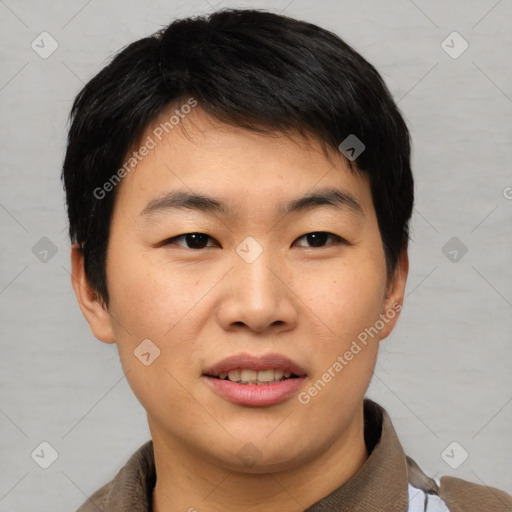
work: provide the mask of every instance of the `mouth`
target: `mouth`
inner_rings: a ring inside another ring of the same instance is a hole
[[[282,402],[298,392],[306,379],[306,372],[302,367],[285,356],[278,354],[269,354],[261,356],[254,356],[245,353],[226,358],[205,371],[202,376],[213,391],[228,401],[244,406],[269,406]]]
[[[305,370],[299,365],[284,355],[273,353],[258,356],[245,353],[241,353],[225,358],[204,371],[203,375],[222,380],[228,380],[245,384],[265,384],[273,382],[279,382],[283,380],[307,376]]]
[[[204,374],[209,377],[221,380],[228,380],[235,383],[249,385],[266,385],[273,384],[287,380],[299,378],[299,376],[289,371],[283,371],[282,369],[272,368],[257,371],[245,368],[243,369],[240,368],[224,372],[214,375]]]

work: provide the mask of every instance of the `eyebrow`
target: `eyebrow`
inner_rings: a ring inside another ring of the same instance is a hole
[[[212,214],[230,215],[231,209],[227,204],[213,197],[202,194],[193,193],[177,190],[151,200],[141,212],[139,216],[149,218],[161,213],[165,213],[171,210],[183,210],[190,209]],[[279,213],[283,215],[307,211],[324,206],[329,206],[354,213],[358,216],[365,217],[363,208],[351,192],[330,188],[326,188],[311,193],[279,206]]]

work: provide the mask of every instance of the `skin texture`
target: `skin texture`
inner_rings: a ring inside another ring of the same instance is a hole
[[[226,401],[209,388],[201,374],[210,366],[231,355],[244,352],[256,355],[279,352],[302,366],[308,375],[300,391],[306,391],[347,351],[357,336],[403,299],[408,266],[406,249],[391,281],[386,281],[385,256],[367,179],[351,172],[340,154],[325,155],[316,141],[276,134],[260,134],[214,121],[198,106],[151,151],[120,184],[113,215],[107,258],[107,284],[110,296],[108,311],[96,298],[84,275],[82,254],[72,246],[72,282],[81,309],[96,337],[106,343],[116,343],[123,368],[132,390],[146,410],[155,451],[157,482],[153,495],[155,512],[180,510],[215,511],[302,511],[352,477],[368,457],[363,436],[363,400],[375,366],[380,341],[393,330],[398,313],[306,404],[300,403],[296,394],[277,405],[251,408]],[[233,215],[210,214],[191,210],[169,210],[145,220],[140,214],[150,200],[176,189],[213,196],[229,204]],[[284,217],[277,206],[327,186],[350,192],[362,207],[363,215],[357,216],[348,209],[322,206]],[[160,356],[147,367],[134,354],[135,348],[147,337],[160,349]],[[237,254],[236,247],[249,235],[262,247],[262,254],[250,264]],[[191,249],[184,237],[162,246],[162,241],[188,233],[206,233],[210,238],[205,248]],[[346,239],[344,243],[331,236],[316,248],[304,234],[327,231]],[[250,441],[260,457],[250,466],[236,454]],[[170,117],[167,112],[155,124]],[[151,126],[141,140],[151,134]]]

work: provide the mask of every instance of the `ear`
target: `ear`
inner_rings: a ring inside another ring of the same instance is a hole
[[[395,326],[402,308],[405,293],[405,289],[409,266],[407,246],[401,252],[393,276],[386,289],[386,297],[384,303],[384,310],[381,317],[385,326],[380,330],[380,340],[386,338],[391,332]]]
[[[107,308],[95,290],[90,286],[85,273],[83,252],[78,244],[73,244],[71,248],[71,265],[72,269],[71,276],[72,283],[79,306],[90,327],[93,334],[96,338],[105,343],[115,343],[115,337],[112,327],[111,318]]]

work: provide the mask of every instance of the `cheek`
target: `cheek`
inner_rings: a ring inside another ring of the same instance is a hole
[[[322,400],[314,400],[314,407],[336,406],[340,400],[353,402],[354,406],[365,391],[375,366],[379,343],[379,336],[371,329],[377,322],[382,311],[385,286],[385,270],[380,261],[369,256],[358,258],[358,264],[351,262],[333,267],[331,272],[317,275],[309,273],[308,278],[302,282],[304,291],[308,288],[309,308],[313,313],[310,317],[314,323],[315,346],[311,348],[311,357],[318,362],[312,382],[320,381],[316,391],[312,389],[312,394],[322,394]],[[323,392],[324,383],[327,390]],[[321,279],[321,275],[329,276]]]
[[[156,261],[148,254],[140,253],[129,256],[116,254],[114,249],[110,255],[116,265],[110,266],[107,279],[111,297],[112,311],[123,325],[127,326],[131,336],[139,338],[143,337],[160,339],[166,335],[171,335],[172,331],[183,319],[205,293],[203,288],[208,285],[208,281],[195,279],[193,274],[185,269],[173,268],[161,261]],[[126,338],[126,332],[121,332],[121,338]]]
[[[140,253],[130,256],[123,250],[123,254],[114,250],[109,255],[116,265],[107,266],[108,274],[107,278],[111,300],[110,304],[117,346],[124,371],[129,373],[128,380],[139,400],[144,401],[140,395],[146,389],[150,391],[157,386],[172,386],[169,375],[165,373],[165,368],[174,375],[175,369],[192,368],[197,365],[197,341],[201,323],[195,320],[201,309],[201,298],[212,285],[207,279],[199,281],[188,271],[172,269],[167,265],[152,263],[147,253]],[[144,349],[143,354],[150,353],[149,360],[155,360],[147,368],[136,355]],[[182,381],[182,376],[176,376]]]
[[[324,326],[322,330],[330,332],[330,337],[339,340],[339,345],[349,342],[367,327],[375,322],[382,311],[385,282],[385,273],[376,262],[369,260],[364,264],[355,265],[350,264],[334,266],[328,273],[324,268],[316,275],[312,271],[302,282],[302,295],[308,298],[310,308],[317,316],[319,321]]]
[[[122,366],[131,389],[139,401],[155,419],[166,412],[161,411],[163,399],[168,405],[169,410],[186,409],[189,420],[196,414],[186,390],[196,377],[196,368],[200,359],[200,352],[197,342],[202,325],[197,316],[204,313],[201,309],[201,299],[214,284],[205,279],[199,282],[190,272],[171,270],[169,266],[155,265],[142,255],[135,259],[112,252],[112,261],[120,262],[109,269],[109,288],[111,300],[111,313],[115,321],[116,342]]]
[[[378,336],[370,337],[367,333],[370,327],[374,325],[382,312],[382,297],[385,284],[380,267],[370,265],[362,267],[351,266],[345,270],[341,268],[319,286],[319,281],[311,289],[316,291],[311,297],[311,308],[319,318],[317,331],[324,333],[324,337],[316,336],[315,346],[311,354],[312,360],[316,362],[314,374],[309,381],[309,385],[297,399],[307,412],[311,421],[317,423],[319,429],[323,429],[322,423],[327,414],[333,424],[340,425],[355,413],[369,385],[377,359],[379,340]]]

